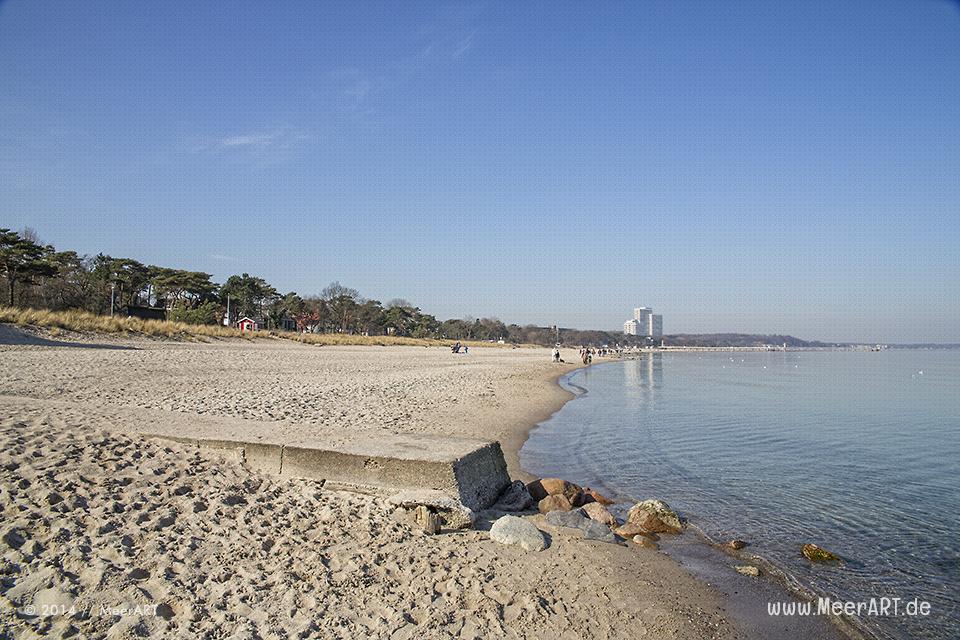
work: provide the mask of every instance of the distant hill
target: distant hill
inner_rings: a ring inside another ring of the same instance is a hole
[[[785,344],[789,347],[825,348],[849,346],[845,343],[830,343],[815,341],[809,341],[787,335],[770,335],[726,333],[714,334],[680,334],[666,335],[662,338],[666,346],[715,347],[758,347],[768,345],[780,346]],[[568,346],[580,345],[597,347],[606,345],[611,346],[618,345],[626,347],[648,345],[649,341],[643,337],[625,335],[619,332],[560,328],[561,342]],[[509,333],[511,339],[520,342],[548,345],[552,344],[555,338],[555,330],[551,328],[527,326],[522,328],[511,325]],[[654,342],[654,346],[659,346],[659,340]]]
[[[781,345],[785,344],[789,347],[831,347],[846,346],[841,343],[828,343],[816,341],[808,341],[788,335],[767,335],[728,333],[718,333],[716,334],[683,334],[665,335],[663,339],[666,345],[671,346],[714,347],[757,347],[767,345]]]

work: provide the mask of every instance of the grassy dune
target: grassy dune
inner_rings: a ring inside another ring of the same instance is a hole
[[[122,334],[181,340],[195,340],[209,338],[276,339],[286,339],[312,345],[425,346],[448,346],[455,340],[447,340],[390,336],[367,336],[351,334],[305,334],[283,331],[260,331],[252,333],[243,333],[236,329],[217,325],[194,325],[177,322],[153,320],[115,316],[102,316],[79,310],[55,311],[0,306],[0,323],[8,323],[22,327],[46,329],[55,335],[62,331],[83,333]],[[514,345],[501,345],[479,341],[460,341],[467,346],[496,346],[510,348]]]
[[[79,310],[54,311],[25,308],[0,307],[0,322],[8,323],[23,327],[43,328],[56,333],[59,329],[81,333],[112,333],[131,334],[178,339],[185,339],[201,337],[240,337],[244,335],[236,329],[215,325],[189,325],[184,323],[115,316],[102,316]]]

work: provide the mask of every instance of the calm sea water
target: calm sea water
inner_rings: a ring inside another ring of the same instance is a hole
[[[606,363],[573,373],[567,382],[587,391],[534,431],[521,453],[521,466],[539,476],[560,476],[631,498],[661,497],[716,540],[740,537],[751,542],[750,550],[771,560],[816,592],[855,601],[884,596],[929,600],[933,612],[926,618],[871,618],[868,622],[880,635],[897,638],[960,638],[960,351],[930,351],[656,354],[637,360]],[[848,560],[839,567],[812,565],[799,555],[799,546],[814,541]]]

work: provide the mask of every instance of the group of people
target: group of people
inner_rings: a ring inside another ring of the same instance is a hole
[[[457,341],[454,345],[451,346],[452,353],[457,354],[461,353],[468,354],[469,347],[465,345],[461,345],[461,341]]]
[[[605,356],[614,353],[614,350],[603,348],[599,348],[601,349],[584,347],[579,350],[579,355],[584,365],[585,364],[590,364],[594,355]],[[564,361],[561,357],[559,346],[556,346],[553,351],[553,363],[564,363]]]

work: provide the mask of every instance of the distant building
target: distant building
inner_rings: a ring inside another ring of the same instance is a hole
[[[648,335],[654,339],[659,339],[663,336],[662,321],[662,315],[656,314],[651,314],[648,329]]]
[[[126,313],[128,317],[134,317],[143,319],[166,320],[167,314],[166,308],[162,307],[150,307],[144,306],[130,305],[126,307]]]
[[[653,339],[658,339],[662,337],[662,315],[654,314],[652,309],[647,307],[634,308],[634,317],[624,323],[623,333],[626,335],[641,336]]]
[[[248,317],[243,317],[237,321],[236,325],[238,329],[242,332],[250,332],[258,330],[258,323],[254,320]]]
[[[635,319],[630,319],[624,323],[624,327],[623,331],[625,335],[643,335],[643,331],[641,329],[641,324],[639,320]]]

